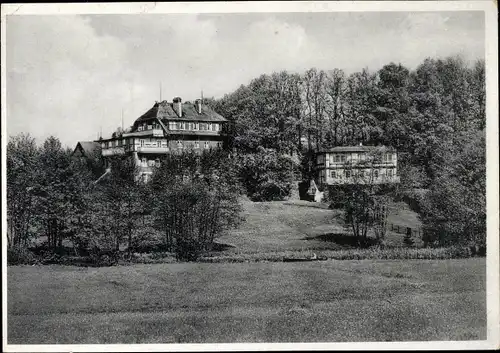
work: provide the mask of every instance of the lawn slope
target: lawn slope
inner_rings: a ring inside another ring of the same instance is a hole
[[[252,202],[248,200],[242,200],[243,211],[242,215],[245,220],[239,228],[220,238],[216,241],[234,246],[228,252],[252,253],[260,252],[308,250],[335,250],[343,248],[334,242],[323,241],[323,235],[344,233],[341,211],[328,209],[327,205],[323,204],[304,201],[294,201]],[[415,213],[410,210],[405,204],[400,203],[397,208],[391,209],[388,218],[388,222],[403,227],[409,226],[415,229],[421,226]],[[389,231],[386,237],[388,245],[402,246],[404,235]],[[419,244],[418,239],[414,241]]]

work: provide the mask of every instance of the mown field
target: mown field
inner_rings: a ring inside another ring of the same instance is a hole
[[[485,259],[475,258],[463,260],[347,261],[329,261],[300,263],[226,263],[208,264],[192,263],[122,266],[99,268],[83,268],[59,266],[16,266],[8,268],[8,344],[88,343],[269,342],[436,340],[459,340],[486,339]]]
[[[95,268],[52,265],[42,266],[12,266],[8,268],[8,343],[13,344],[73,343],[168,343],[267,342],[316,342],[422,340],[461,340],[486,339],[485,258],[449,260],[331,260],[315,262],[182,263],[144,264]],[[235,254],[263,254],[277,251],[290,253],[303,251],[336,250],[343,247],[337,243],[325,240],[325,236],[342,233],[341,214],[322,205],[303,201],[254,203],[247,200],[243,202],[244,221],[240,227],[216,241],[232,246],[221,253]],[[404,226],[419,227],[417,215],[402,207],[389,215],[389,222]],[[388,245],[402,245],[403,235],[389,232],[387,238]]]

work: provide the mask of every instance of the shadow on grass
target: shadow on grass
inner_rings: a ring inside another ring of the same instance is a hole
[[[377,239],[369,238],[363,239],[359,239],[351,235],[343,233],[324,233],[326,234],[321,234],[314,237],[303,238],[303,240],[318,240],[326,242],[331,242],[342,246],[348,248],[367,248],[373,246],[378,245]]]
[[[215,252],[220,252],[236,248],[235,246],[229,244],[221,243],[214,242],[211,250]]]
[[[325,209],[329,209],[328,205],[326,204],[313,202],[311,201],[307,203],[303,200],[300,200],[301,203],[290,201],[286,201],[282,203],[285,205],[290,206],[294,206],[308,208],[314,208]]]

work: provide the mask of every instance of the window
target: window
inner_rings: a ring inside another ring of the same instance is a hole
[[[147,160],[144,156],[141,160],[143,166],[146,166],[147,164]]]
[[[205,149],[208,149],[209,147],[209,142],[207,141],[205,141],[204,146]]]
[[[388,178],[392,178],[393,176],[393,171],[392,169],[388,169],[387,172],[387,176]]]
[[[359,170],[358,172],[358,176],[359,178],[363,178],[365,177],[365,173],[364,170]]]
[[[331,171],[331,178],[336,179],[337,178],[337,174],[336,171]]]
[[[351,171],[350,170],[346,170],[345,172],[345,176],[346,178],[350,178],[351,176]]]
[[[181,126],[181,130],[185,130],[186,126],[185,122],[181,122],[180,124]]]
[[[214,131],[219,131],[220,129],[220,127],[218,123],[214,123],[213,125],[214,129]]]
[[[152,125],[147,125],[147,130],[150,130],[154,127]]]
[[[169,122],[169,129],[172,130],[176,130],[176,123],[174,122]]]
[[[160,160],[158,157],[155,161],[155,163],[156,167],[160,167]]]
[[[388,153],[384,154],[383,158],[384,162],[389,163],[393,161],[393,154],[391,153]]]
[[[161,140],[157,140],[156,143],[157,141],[157,147],[161,147]]]
[[[344,163],[346,160],[346,156],[343,154],[336,154],[335,157],[335,162],[338,163]]]
[[[373,174],[374,178],[378,178],[379,176],[379,172],[376,168],[373,172]]]
[[[144,147],[145,142],[142,138],[140,141],[140,146],[143,147]]]
[[[181,141],[179,139],[177,142],[177,147],[178,149],[182,149],[183,147],[183,145]]]
[[[195,148],[199,148],[199,141],[195,141]]]

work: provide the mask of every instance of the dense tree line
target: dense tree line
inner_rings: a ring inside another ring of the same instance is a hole
[[[215,239],[228,229],[238,224],[240,208],[238,202],[239,190],[235,163],[226,152],[215,150],[207,151],[201,154],[187,153],[166,155],[161,161],[161,167],[154,169],[152,182],[145,184],[139,176],[138,169],[132,157],[114,157],[109,160],[110,169],[101,175],[94,173],[86,158],[73,157],[71,149],[63,149],[57,137],[50,137],[39,147],[29,135],[20,135],[11,138],[8,144],[7,173],[8,238],[9,260],[14,263],[29,248],[42,249],[43,256],[62,255],[83,256],[99,262],[105,257],[107,263],[116,261],[120,254],[129,256],[142,246],[141,230],[149,225],[157,231],[155,240],[156,246],[163,245],[165,250],[174,252],[180,260],[194,260],[206,251],[210,251]]]
[[[475,178],[461,177],[457,165],[464,158],[472,162],[466,167],[484,171],[485,161],[484,135],[486,126],[485,103],[485,64],[483,59],[469,65],[459,56],[440,59],[426,59],[413,71],[400,64],[390,63],[373,73],[366,69],[349,74],[339,69],[324,71],[313,68],[301,74],[285,71],[261,76],[220,99],[210,102],[216,110],[229,119],[230,146],[235,153],[254,155],[263,149],[276,151],[276,159],[283,155],[295,156],[300,159],[297,169],[306,180],[314,177],[315,152],[328,147],[359,144],[392,146],[398,150],[398,161],[402,184],[401,190],[407,190],[407,194],[417,205],[426,228],[429,242],[442,244],[473,237],[464,233],[473,232],[484,240],[484,225],[485,173],[477,172]],[[443,190],[467,190],[466,195],[472,199],[472,209],[466,211],[465,198],[461,201],[450,199],[454,195]],[[470,218],[474,214],[479,216],[473,230],[463,224],[456,227],[449,222],[459,221],[464,213]],[[278,190],[290,190],[291,181],[287,173],[274,173],[275,182],[282,185]],[[257,187],[247,188],[249,196],[262,200],[258,182]],[[438,213],[446,211],[450,220],[437,227]],[[429,190],[424,199],[411,192],[416,189]],[[438,207],[439,201],[446,204],[446,208]],[[253,158],[247,158],[251,167]],[[266,199],[276,199],[275,195]]]

